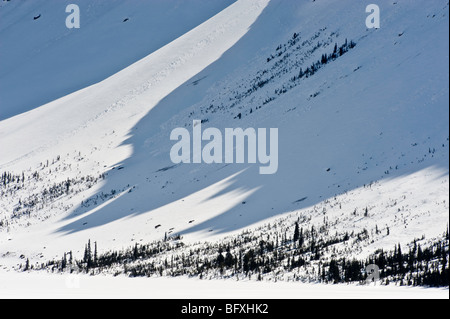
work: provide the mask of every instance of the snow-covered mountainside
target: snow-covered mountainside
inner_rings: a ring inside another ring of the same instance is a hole
[[[313,280],[336,258],[364,260],[383,250],[412,249],[419,243],[439,262],[432,268],[441,273],[448,265],[439,252],[448,255],[449,187],[449,5],[447,1],[379,1],[381,28],[368,30],[365,23],[367,2],[347,1],[218,0],[214,1],[78,1],[81,12],[81,29],[65,28],[65,6],[74,1],[7,1],[0,3],[0,265],[3,269],[46,268],[49,260],[63,261],[65,252],[85,262],[87,242],[96,243],[99,255],[123,249],[145,260],[126,269],[114,266],[106,272],[136,275],[192,275],[234,277],[244,265],[238,263],[253,249],[276,261],[265,273],[261,259],[242,271],[243,277],[268,273],[266,279]],[[174,164],[170,159],[171,131],[180,126],[192,132],[194,120],[201,120],[202,131],[208,128],[278,128],[278,171],[272,175],[259,175],[259,164]],[[184,255],[190,251],[202,256],[202,270],[185,264]],[[217,253],[226,257],[227,246],[234,266],[224,270]],[[147,250],[160,245],[169,248],[156,257]],[[297,225],[306,232],[303,244],[294,233]],[[173,266],[173,259],[183,260],[184,272]],[[208,273],[207,263],[221,266]],[[308,267],[292,266],[302,260]]]
[[[148,1],[126,0],[95,1],[89,0],[65,1],[30,1],[10,0],[0,2],[1,19],[0,26],[1,41],[0,90],[2,101],[0,112],[0,120],[25,112],[80,89],[101,81],[174,40],[233,3],[233,0],[202,1],[198,0],[180,1]],[[67,5],[74,3],[78,5],[80,12],[80,29],[67,29],[65,22],[70,12],[66,12]]]

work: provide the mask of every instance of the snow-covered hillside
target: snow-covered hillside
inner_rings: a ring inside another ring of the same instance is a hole
[[[127,0],[95,1],[87,0],[67,1],[31,1],[11,0],[0,2],[0,49],[1,53],[0,76],[0,92],[2,99],[2,107],[0,111],[0,120],[22,113],[100,81],[164,46],[219,12],[234,2],[233,0],[195,1],[149,1]],[[67,29],[65,22],[70,12],[66,13],[66,6],[75,3],[80,8],[80,29]]]
[[[366,29],[366,2],[342,1],[283,1],[279,0],[233,1],[145,1],[80,2],[82,24],[79,30],[67,30],[64,25],[66,1],[53,5],[13,0],[0,6],[0,85],[0,174],[0,266],[16,267],[28,258],[32,266],[61,256],[71,250],[79,259],[88,240],[97,242],[100,253],[181,235],[183,243],[229,240],[243,231],[272,234],[266,227],[281,222],[280,229],[291,233],[296,220],[306,229],[326,227],[323,235],[368,232],[372,235],[349,248],[344,242],[334,247],[347,258],[365,258],[380,248],[391,250],[396,244],[407,245],[417,238],[423,241],[440,236],[448,228],[449,93],[448,62],[449,10],[448,1],[380,1],[381,29]],[[272,175],[259,175],[259,164],[172,164],[170,132],[178,126],[192,130],[193,120],[202,120],[202,128],[279,128],[278,172]],[[331,251],[323,254],[324,262],[331,258]]]

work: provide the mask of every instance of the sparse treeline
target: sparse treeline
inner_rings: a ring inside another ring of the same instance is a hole
[[[406,252],[402,250],[401,245],[396,246],[392,252],[388,253],[381,250],[377,252],[366,261],[366,264],[376,264],[380,269],[380,278],[387,283],[391,280],[398,282],[403,285],[414,286],[449,286],[449,270],[448,266],[449,246],[448,241],[449,239],[447,230],[443,240],[434,243],[423,249],[416,239]]]
[[[340,47],[337,43],[334,44],[334,48],[332,52],[328,54],[322,54],[321,59],[320,59],[313,63],[304,70],[301,66],[298,72],[299,73],[290,78],[290,82],[285,84],[280,88],[274,90],[275,95],[280,95],[285,93],[297,86],[303,78],[308,78],[314,75],[319,70],[327,64],[335,60],[355,47],[357,45],[352,39],[349,43],[346,38],[345,41]],[[273,55],[266,60],[269,62],[276,57],[282,56],[284,52],[286,52],[286,47],[290,47],[296,44],[299,39],[299,35],[295,32],[292,38],[287,45],[277,47],[278,54],[274,57]],[[270,77],[265,77],[258,80],[246,93],[247,95],[261,88],[273,80],[274,76]],[[317,43],[305,56],[310,56],[317,50],[323,46],[328,45],[328,43],[317,42]],[[275,97],[271,97],[269,102],[264,101],[263,105],[276,99]],[[289,53],[286,53],[281,60],[283,60],[289,57]],[[305,42],[305,45],[310,44],[312,40]],[[313,97],[318,95],[318,93],[312,96]],[[317,37],[321,33],[317,33]]]
[[[410,286],[425,286],[440,287],[449,286],[449,280],[448,257],[449,253],[448,238],[432,243],[429,247],[422,249],[416,240],[406,253],[402,252],[401,245],[395,246],[393,251],[387,252],[380,250],[364,261],[354,260],[349,261],[344,258],[338,260],[333,259],[328,263],[324,265],[321,275],[321,280],[325,282],[337,283],[342,282],[365,281],[368,275],[363,271],[369,265],[376,265],[379,269],[379,278],[383,284],[387,285],[391,283]]]
[[[321,59],[312,64],[304,70],[301,67],[298,76],[294,76],[290,81],[296,82],[295,81],[304,77],[309,78],[307,77],[311,76],[323,66],[330,62],[335,60],[339,57],[343,55],[356,46],[356,44],[352,41],[348,42],[346,38],[344,45],[343,43],[339,48],[336,42],[333,52],[329,54],[322,54]]]
[[[287,42],[281,44],[276,47],[275,51],[266,58],[266,67],[257,71],[250,79],[244,83],[238,83],[234,86],[229,88],[230,93],[224,100],[211,103],[200,110],[202,116],[220,111],[225,111],[229,112],[233,109],[240,109],[234,114],[234,119],[240,119],[251,114],[277,99],[281,95],[296,87],[302,83],[302,79],[308,78],[312,76],[321,68],[345,54],[356,46],[356,42],[345,39],[345,42],[339,46],[336,41],[339,36],[338,32],[331,32],[327,35],[326,28],[322,28],[308,38],[304,38],[298,33],[294,33]],[[326,54],[322,54],[320,59],[313,63],[307,62],[316,57],[318,50],[330,48],[330,52]],[[254,93],[267,86],[263,99],[258,98]],[[248,106],[254,104],[251,108]]]
[[[101,180],[105,178],[105,173],[94,176],[89,175],[78,178],[68,178],[60,182],[54,183],[39,190],[35,190],[31,194],[25,191],[21,197],[21,191],[31,188],[42,178],[38,170],[28,174],[23,173],[19,174],[14,174],[9,172],[5,172],[0,175],[0,195],[3,199],[8,197],[13,198],[16,203],[12,209],[9,218],[0,221],[0,228],[6,226],[14,220],[24,217],[30,217],[33,212],[41,210],[46,206],[54,203],[54,201],[64,196],[77,194],[81,191],[90,188]],[[111,197],[108,193],[105,198]],[[100,197],[104,194],[99,194]]]
[[[380,268],[380,279],[383,284],[394,284],[414,286],[448,286],[448,256],[449,252],[448,231],[440,238],[423,248],[416,240],[405,248],[398,245],[391,251],[387,252],[381,250],[377,251],[365,260],[336,258],[341,255],[337,243],[351,248],[358,243],[370,240],[370,232],[365,229],[360,232],[329,235],[326,226],[303,229],[297,221],[292,227],[277,230],[269,234],[261,232],[257,235],[253,232],[246,232],[220,243],[206,243],[190,245],[183,244],[180,237],[167,237],[163,240],[144,245],[138,244],[122,251],[111,251],[98,255],[96,242],[93,250],[90,241],[86,244],[83,259],[74,261],[70,252],[70,262],[66,253],[62,260],[48,262],[34,268],[39,269],[47,269],[53,271],[75,271],[95,274],[99,273],[126,274],[133,277],[140,276],[196,276],[200,278],[252,278],[258,280],[289,280],[331,283],[365,282],[367,275],[364,271],[368,265],[375,264]]]
[[[9,172],[4,172],[1,174],[0,181],[0,186],[1,186],[5,187],[11,183],[14,183],[19,184],[24,183],[25,179],[25,176],[23,172],[21,173],[23,174],[16,174]]]

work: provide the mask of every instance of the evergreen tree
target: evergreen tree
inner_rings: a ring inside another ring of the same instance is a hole
[[[218,255],[216,259],[216,262],[217,266],[222,267],[224,265],[225,259],[223,256],[222,251],[223,250],[219,249]]]
[[[94,245],[95,246],[94,249],[94,258],[93,262],[94,260],[94,265],[97,265],[98,256],[97,253],[97,242],[95,242]]]
[[[301,228],[299,236],[299,248],[303,248],[302,247],[304,243],[304,241],[303,228]]]
[[[28,271],[30,268],[30,266],[29,259],[27,258],[25,266],[24,271]]]
[[[136,242],[133,250],[133,256],[134,260],[138,259],[139,256],[138,245]]]
[[[328,274],[328,279],[333,282],[336,283],[340,282],[341,278],[340,277],[340,272],[338,264],[335,259],[332,259],[330,262]]]
[[[300,235],[299,230],[299,225],[297,221],[295,224],[294,234],[293,241],[296,242],[299,238]]]
[[[397,252],[397,259],[396,257],[399,267],[399,269],[402,270],[403,268],[403,257],[401,247],[399,242]]]
[[[423,252],[421,247],[419,243],[418,246],[417,258],[418,262],[422,262],[423,260]]]
[[[62,270],[65,269],[67,264],[66,253],[64,253],[64,254],[61,261],[61,268]]]
[[[84,258],[84,260],[83,260],[86,264],[87,269],[91,268],[92,266],[92,253],[90,240],[89,238],[88,243],[85,247]]]
[[[230,251],[228,249],[225,257],[224,263],[226,267],[231,268],[233,266],[234,262],[234,258]]]

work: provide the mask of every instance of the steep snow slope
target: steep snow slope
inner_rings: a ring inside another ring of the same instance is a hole
[[[326,215],[333,227],[330,232],[390,226],[390,235],[380,237],[368,247],[355,249],[354,254],[364,256],[373,249],[409,242],[419,236],[433,237],[442,233],[448,222],[448,7],[447,1],[416,2],[404,1],[381,1],[381,30],[368,30],[365,26],[365,4],[351,1],[246,1],[240,0],[186,34],[108,79],[28,112],[0,122],[0,150],[0,171],[12,172],[20,177],[2,189],[0,246],[3,257],[0,263],[14,265],[24,253],[33,263],[72,250],[80,254],[88,239],[98,241],[100,251],[163,238],[165,234],[182,234],[186,241],[211,240],[258,225],[281,215],[293,220],[300,216],[309,216],[308,225],[320,225]],[[193,119],[204,120],[203,127],[279,128],[279,169],[275,175],[259,175],[259,165],[193,164],[174,165],[170,160],[170,131],[176,127],[192,128]],[[325,54],[332,54],[335,43],[340,46],[347,40],[357,44],[341,56],[324,64],[311,76],[299,78],[299,69],[305,70]],[[367,217],[362,213],[366,207],[370,212]]]
[[[235,1],[232,0],[219,0],[207,1],[191,0],[187,1],[173,0],[169,1],[155,0],[149,1],[127,0],[95,1],[88,0],[70,1],[43,0],[37,1],[26,1],[15,0],[0,2],[0,49],[1,53],[0,74],[0,93],[2,105],[0,112],[0,120],[19,114],[100,81],[126,67],[177,38],[219,12]],[[67,4],[78,4],[80,11],[80,29],[67,29],[65,22],[69,15],[66,11]],[[40,15],[39,19],[33,19]]]
[[[137,63],[100,83],[87,88],[30,112],[2,121],[2,129],[1,148],[10,150],[2,155],[2,170],[26,170],[31,173],[40,162],[37,158],[45,158],[44,163],[56,150],[55,159],[60,158],[60,168],[49,169],[46,182],[40,183],[30,180],[30,187],[23,195],[30,196],[30,191],[40,193],[54,183],[78,176],[97,175],[111,168],[115,162],[129,155],[129,147],[117,147],[135,123],[162,98],[212,62],[218,59],[223,52],[228,49],[245,33],[268,1],[236,3],[205,23]],[[69,207],[79,204],[98,190],[94,188],[77,198],[65,199],[60,205],[55,202],[52,210],[40,209],[37,219],[46,219],[50,214],[66,212]],[[3,196],[2,205],[11,200],[10,204],[16,207],[18,194]],[[11,210],[5,206],[5,224],[14,226],[15,218],[10,219]],[[83,159],[85,152],[90,153],[96,150],[92,157]],[[55,175],[59,175],[58,180],[52,179]],[[1,229],[9,231],[9,226]],[[3,232],[4,238],[10,237]],[[27,139],[33,135],[33,140]]]

